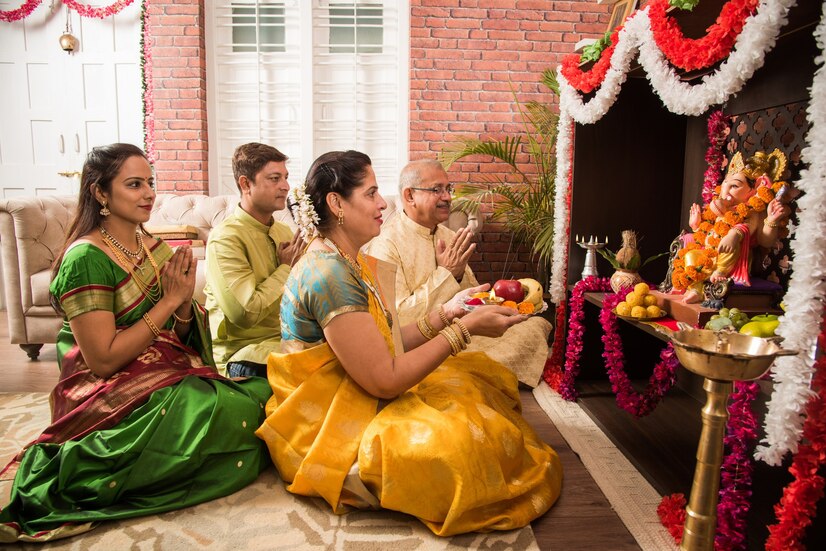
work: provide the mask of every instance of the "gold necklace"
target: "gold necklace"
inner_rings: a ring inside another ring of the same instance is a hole
[[[322,237],[322,241],[329,248],[335,251],[346,260],[354,271],[357,278],[365,284],[370,292],[374,295],[390,327],[392,328],[392,316],[385,306],[383,299],[376,286],[372,281],[372,274],[368,268],[358,261],[358,255],[356,261],[347,253],[340,248],[334,241],[327,237]]]
[[[150,300],[153,304],[157,304],[160,299],[163,295],[159,268],[154,258],[145,243],[141,242],[146,259],[148,259],[153,269],[157,285],[145,284],[138,272],[143,273],[143,266],[139,266],[132,261],[128,260],[112,241],[111,236],[101,232],[104,241],[120,264],[129,272],[133,274],[132,280],[133,280],[143,295]]]
[[[142,236],[140,232],[136,232],[136,236],[138,247],[137,251],[133,252],[120,242],[106,230],[104,226],[99,226],[99,229],[103,236],[113,245],[129,257],[138,260],[144,251]]]

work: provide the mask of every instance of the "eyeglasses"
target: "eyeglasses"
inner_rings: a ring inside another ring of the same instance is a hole
[[[409,189],[428,192],[434,195],[440,196],[446,193],[452,195],[455,189],[452,184],[448,184],[447,186],[443,187],[422,188],[418,187],[412,187]]]

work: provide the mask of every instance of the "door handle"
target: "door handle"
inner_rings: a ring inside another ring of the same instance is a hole
[[[62,154],[65,152],[65,143],[63,134],[59,134],[59,153]]]
[[[80,151],[80,145],[79,136],[76,132],[75,137],[75,149],[76,153],[79,153]]]
[[[68,178],[79,177],[81,176],[81,172],[77,171],[59,171],[57,174],[60,176],[66,177]]]

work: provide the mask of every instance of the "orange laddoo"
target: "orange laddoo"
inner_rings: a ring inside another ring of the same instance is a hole
[[[534,304],[528,301],[524,301],[517,304],[517,309],[520,314],[532,314],[535,312],[535,308]]]

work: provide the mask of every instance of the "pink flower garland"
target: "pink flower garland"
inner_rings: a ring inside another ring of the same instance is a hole
[[[152,45],[151,27],[149,9],[149,0],[144,0],[142,7],[141,32],[141,55],[144,127],[144,149],[150,163],[155,163],[157,156],[155,145],[155,127],[153,95],[154,86],[153,82]]]
[[[717,527],[715,539],[715,550],[741,550],[746,548],[746,533],[748,513],[751,505],[753,464],[751,458],[751,453],[757,440],[757,421],[751,406],[759,391],[759,383],[752,381],[736,382],[728,409],[729,415],[727,426],[727,433],[724,439],[724,448],[730,452],[725,456],[721,469],[721,480],[717,513]]]
[[[25,0],[27,1],[15,10],[4,11],[0,10],[0,21],[9,22],[17,21],[28,17],[42,2],[42,0]]]
[[[645,391],[641,394],[635,391],[624,369],[624,356],[621,339],[618,333],[617,317],[613,310],[622,298],[616,294],[605,295],[599,318],[604,331],[602,339],[605,346],[603,356],[618,406],[638,418],[646,415],[655,409],[664,395],[672,388],[676,381],[676,370],[680,364],[673,349],[673,345],[669,342],[660,355],[660,360],[654,368]]]
[[[713,198],[715,188],[720,182],[720,178],[724,158],[723,149],[729,124],[728,119],[724,114],[722,110],[716,110],[710,114],[707,124],[709,146],[704,157],[708,165],[704,175],[704,181],[702,194],[702,198],[704,205],[708,205]]]
[[[817,503],[824,497],[824,478],[817,473],[826,462],[826,355],[822,355],[815,364],[812,388],[818,393],[807,405],[807,415],[803,429],[803,437],[808,443],[801,444],[789,470],[795,479],[784,489],[781,499],[775,506],[775,513],[778,520],[776,524],[769,526],[769,536],[766,543],[766,550],[773,551],[806,549],[801,541],[817,510]],[[820,350],[826,349],[826,327],[824,325],[818,338]]]
[[[118,0],[109,6],[103,7],[95,7],[81,4],[73,0],[61,0],[66,7],[75,11],[81,16],[100,19],[118,14],[126,7],[132,4],[134,0]]]
[[[575,380],[579,372],[579,362],[582,351],[582,340],[585,329],[583,322],[584,318],[584,296],[586,292],[605,292],[610,290],[610,279],[591,276],[576,283],[570,299],[570,315],[568,323],[569,327],[565,351],[565,367],[557,391],[565,400],[576,401],[578,394],[575,388]]]
[[[715,23],[706,29],[706,35],[698,39],[689,39],[685,37],[676,21],[666,13],[669,6],[668,0],[652,0],[649,5],[649,20],[655,42],[666,57],[673,65],[686,70],[692,70],[706,68],[728,57],[738,36],[742,30],[746,19],[756,11],[758,0],[730,0],[723,6]]]

